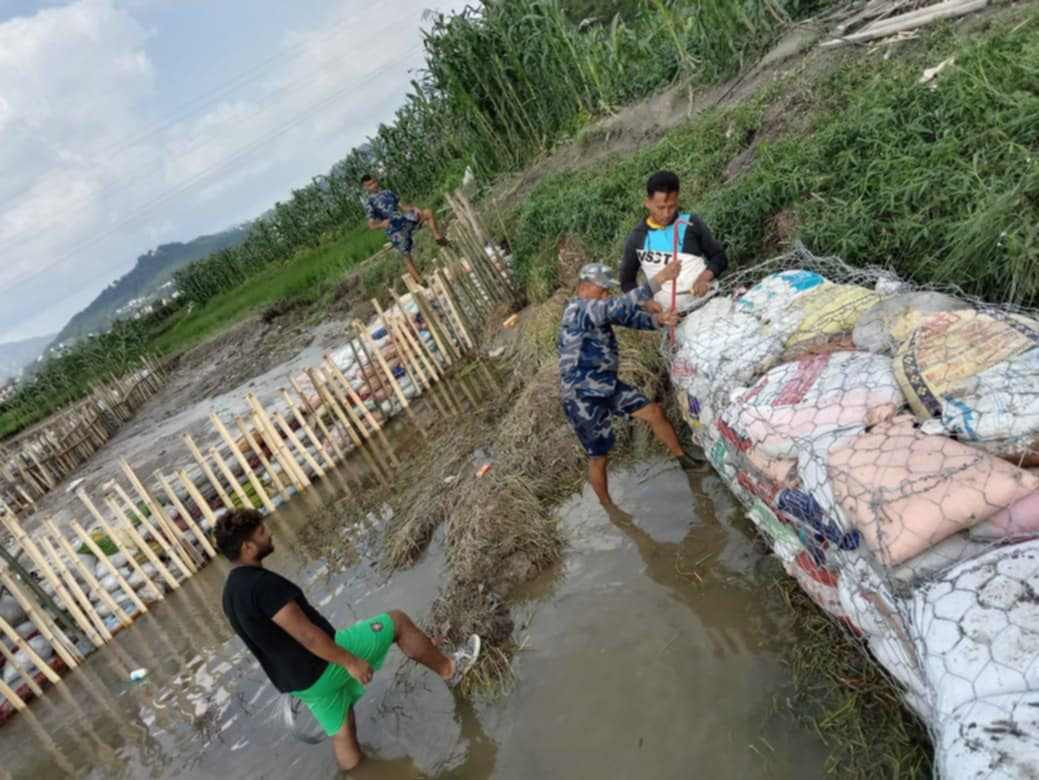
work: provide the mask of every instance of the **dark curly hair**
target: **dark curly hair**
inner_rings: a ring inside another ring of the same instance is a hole
[[[666,170],[662,170],[656,172],[650,176],[647,182],[646,187],[647,196],[651,198],[655,193],[660,192],[667,194],[680,192],[679,177],[673,172]]]
[[[237,509],[228,513],[217,522],[214,532],[216,545],[220,552],[231,561],[239,560],[242,545],[264,521],[264,516],[254,509]]]

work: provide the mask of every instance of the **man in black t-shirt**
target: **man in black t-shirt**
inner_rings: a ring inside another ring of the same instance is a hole
[[[331,739],[338,765],[345,771],[353,768],[364,758],[358,743],[353,708],[394,642],[407,656],[435,672],[450,686],[455,686],[476,661],[480,647],[479,637],[473,635],[460,650],[445,656],[403,611],[389,610],[338,632],[307,600],[298,586],[281,576],[264,568],[262,560],[274,550],[271,535],[258,511],[236,510],[223,517],[214,529],[218,548],[235,565],[228,576],[223,593],[223,608],[228,621],[259,662],[275,687],[304,701]]]

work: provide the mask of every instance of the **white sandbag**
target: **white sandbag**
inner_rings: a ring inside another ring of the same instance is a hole
[[[799,452],[822,434],[851,425],[870,425],[892,416],[905,401],[894,375],[891,360],[885,356],[856,352],[835,352],[808,356],[772,369],[723,413],[722,417],[729,426],[767,456],[774,458],[795,458]]]
[[[1032,493],[1020,499],[982,523],[970,529],[970,537],[975,540],[986,541],[1020,540],[1039,534],[1039,493]]]
[[[117,578],[113,575],[107,575],[99,581],[100,586],[110,593],[119,589],[120,585]]]
[[[28,645],[45,661],[49,660],[53,655],[53,650],[48,640],[41,635],[37,635],[28,641]]]
[[[85,569],[89,571],[94,571],[98,563],[98,559],[93,555],[89,553],[78,553],[77,556],[80,562]],[[74,567],[73,572],[78,574],[78,567]]]
[[[939,397],[940,419],[927,421],[925,430],[952,434],[961,440],[973,442],[997,454],[1010,454],[1030,451],[1039,441],[1039,348],[1035,348],[1001,362],[966,380],[953,392]]]
[[[860,557],[848,560],[837,585],[840,600],[845,612],[866,636],[869,648],[874,657],[901,686],[903,697],[927,723],[933,715],[933,693],[929,687],[917,654],[917,649],[907,628],[910,608],[906,601],[895,596],[882,574],[869,559]]]
[[[874,305],[860,316],[854,328],[852,336],[854,344],[860,349],[872,352],[893,355],[902,343],[926,314],[944,311],[954,311],[970,308],[969,304],[942,293],[925,291],[901,293]]]
[[[766,536],[775,555],[785,563],[792,562],[805,550],[796,533],[788,524],[782,522],[761,499],[755,498],[747,515],[758,529]]]
[[[106,557],[110,564],[118,568],[126,565],[128,561],[127,556],[125,552],[120,551]],[[98,561],[95,570],[95,578],[102,578],[109,574],[109,569],[103,562]]]
[[[21,638],[26,639],[37,631],[35,625],[30,620],[26,620],[15,627],[15,631]]]
[[[686,318],[676,329],[676,338],[679,345],[679,356],[686,371],[684,378],[674,379],[698,405],[700,421],[710,426],[727,400],[727,396],[733,387],[749,385],[759,374],[772,366],[783,351],[785,334],[764,332],[761,323],[753,317],[739,312],[728,298],[716,298]]]
[[[937,724],[936,755],[936,776],[949,780],[1016,780],[1039,777],[1039,691],[1027,691],[986,697],[980,700],[967,702]]]
[[[6,663],[3,668],[3,681],[10,687],[17,689],[19,683],[22,679],[14,664]],[[22,664],[18,664],[24,670],[28,672]],[[17,660],[17,655],[14,656]]]
[[[997,548],[951,569],[935,581],[914,591],[912,602],[914,636],[927,680],[936,693],[935,706],[938,723],[952,714],[960,707],[971,700],[1011,693],[1039,690],[1039,664],[1035,663],[1039,640],[1039,602],[1035,595],[1039,590],[1039,541],[1028,541],[1020,544]]]
[[[26,614],[18,602],[11,596],[5,595],[0,598],[0,617],[9,625],[14,626],[19,624],[26,619]]]
[[[889,566],[896,566],[949,536],[982,521],[1039,488],[1039,478],[989,454],[944,437],[926,435],[915,428],[905,416],[830,449],[827,470],[834,498],[846,520],[859,529],[869,547]]]

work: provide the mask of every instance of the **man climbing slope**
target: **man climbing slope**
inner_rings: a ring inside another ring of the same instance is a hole
[[[678,259],[682,261],[682,272],[675,281],[676,307],[680,313],[693,308],[710,291],[712,284],[727,268],[728,262],[724,249],[700,217],[679,211],[680,182],[677,175],[669,171],[658,171],[648,178],[644,206],[649,214],[629,233],[619,271],[621,290],[627,293],[637,287],[637,273],[641,269],[648,280],[674,258],[676,226],[678,243]],[[671,308],[672,285],[668,284],[655,295],[655,302],[665,309]]]
[[[216,524],[215,537],[218,548],[233,564],[223,590],[223,608],[229,622],[258,661],[275,687],[304,701],[331,740],[338,765],[345,771],[353,768],[364,758],[357,740],[353,708],[394,642],[407,657],[431,669],[453,688],[476,661],[480,648],[480,638],[473,634],[465,646],[448,656],[440,652],[423,632],[401,610],[390,610],[337,632],[321,614],[311,606],[299,587],[263,566],[263,560],[274,551],[271,534],[258,511],[238,509],[226,515]]]
[[[619,354],[614,325],[644,330],[676,325],[678,312],[649,313],[642,308],[664,284],[679,277],[682,265],[680,261],[667,264],[648,281],[621,296],[610,297],[610,290],[618,286],[605,265],[593,263],[581,268],[576,297],[569,301],[564,311],[558,343],[562,403],[567,418],[589,458],[589,480],[600,502],[608,512],[616,509],[608,490],[607,470],[608,454],[614,443],[612,416],[634,417],[648,424],[657,438],[678,459],[683,469],[693,469],[697,464],[683,452],[674,429],[664,414],[659,403],[651,403],[640,391],[618,379]]]
[[[420,208],[410,204],[401,204],[396,193],[387,189],[380,189],[379,180],[367,174],[361,178],[361,186],[369,195],[366,207],[367,224],[370,230],[383,229],[393,246],[403,257],[406,268],[416,283],[422,284],[422,279],[412,258],[413,244],[413,233],[425,224],[429,224],[438,245],[447,246],[448,242],[442,233],[432,210]]]

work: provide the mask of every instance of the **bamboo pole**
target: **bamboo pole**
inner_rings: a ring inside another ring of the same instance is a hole
[[[317,437],[298,407],[293,401],[285,388],[278,388],[289,409],[306,437],[313,445],[315,449],[321,456],[326,465],[328,470],[334,469],[336,464],[334,460],[323,445],[319,437]]]
[[[308,368],[306,373],[325,404],[342,427],[346,429],[355,446],[359,450],[371,469],[379,478],[383,479],[382,467],[374,460],[372,455],[367,449],[355,426],[360,422],[346,413],[327,386],[318,377],[316,369]]]
[[[362,327],[355,320],[355,325],[358,329],[360,338],[367,348],[373,352],[377,361],[406,412],[412,420],[420,429],[425,436],[425,430],[419,425],[409,402],[396,378],[381,352],[375,345],[371,343]]]
[[[148,612],[148,608],[135,591],[129,584],[117,568],[85,531],[75,520],[70,520],[70,526],[95,557],[100,561],[109,574],[115,578],[119,586],[141,613]],[[67,545],[67,541],[60,533],[52,520],[48,524],[53,533],[58,537],[58,541],[63,547]],[[127,552],[127,558],[131,557]]]
[[[177,472],[177,477],[189,495],[199,508],[208,521],[215,527],[217,519],[215,514],[197,487],[187,474],[185,470],[182,469]],[[193,530],[200,539],[204,540],[204,545],[208,551],[213,550],[210,554],[215,557],[216,553],[202,529],[192,520],[192,526]]]
[[[187,553],[186,557],[193,570],[197,571],[199,562],[204,563],[204,559],[191,544],[187,541],[156,499],[139,478],[131,467],[126,459],[122,459],[120,463],[122,470],[141,499],[151,511],[156,520],[156,524],[166,532],[169,539]]]
[[[297,489],[301,492],[310,485],[310,480],[296,461],[282,438],[277,432],[267,412],[254,393],[247,393],[246,399],[269,438],[269,444],[276,448],[281,455],[280,459],[287,468],[291,477],[296,484]]]
[[[77,568],[85,583],[112,612],[123,626],[127,627],[133,623],[129,615],[116,601],[109,592],[100,583],[93,572],[85,566],[68,543],[61,534],[57,532],[56,539],[59,546],[71,560],[73,566]]]
[[[163,531],[161,527],[156,527],[134,504],[121,485],[113,480],[112,485],[116,494],[123,502],[129,518],[129,514],[135,515],[146,534],[150,534],[171,559],[182,571],[185,576],[189,576],[194,570],[193,562],[184,558],[178,551],[180,547],[179,540],[175,537],[171,540]]]
[[[346,453],[339,445],[324,422],[320,413],[320,409],[324,402],[322,402],[315,408],[295,377],[290,376],[289,381],[294,390],[299,397],[306,410],[312,415],[318,427],[322,434],[336,453],[336,460],[343,462],[346,458]],[[328,413],[334,424],[335,424],[334,416],[330,409]]]
[[[310,467],[318,478],[323,478],[325,474],[324,470],[310,454],[308,450],[292,430],[280,412],[275,411],[272,415],[272,419],[280,429],[287,441],[300,452],[303,459]]]
[[[365,438],[371,439],[373,435],[378,437],[390,460],[393,465],[399,465],[399,461],[382,428],[353,388],[349,381],[338,368],[330,357],[326,354],[324,364],[327,368],[329,376],[336,379],[347,396],[343,399],[345,409],[350,410],[352,404],[360,408],[361,412],[369,426],[369,432],[365,431],[356,413],[352,413],[350,417],[355,418],[359,429],[365,434]]]
[[[56,588],[56,593],[63,599],[66,608],[72,616],[79,628],[95,646],[99,646],[112,637],[103,622],[96,613],[92,603],[60,556],[59,552],[49,541],[46,535],[41,533],[41,544],[46,543],[46,550],[54,561],[56,573],[65,580],[62,588]]]
[[[137,530],[130,519],[120,507],[112,496],[106,496],[106,502],[117,520],[125,524],[126,530],[134,543],[157,570],[171,589],[178,589],[180,585],[169,569],[165,566],[146,541]],[[158,544],[162,547],[161,541],[156,540]]]
[[[439,293],[445,304],[449,317],[453,324],[461,346],[461,352],[464,353],[466,346],[470,350],[475,350],[475,343],[464,322],[452,294],[447,285],[439,268],[433,271],[433,281],[439,289]]]
[[[51,543],[45,534],[41,534],[41,543],[45,546],[56,563],[59,573],[64,577],[68,587],[66,594],[70,591],[74,594],[76,601],[67,595],[63,595],[66,607],[73,616],[81,630],[95,646],[99,647],[112,638],[111,634],[103,620],[97,612],[89,597],[82,589],[72,573],[61,560],[59,552]]]
[[[115,543],[117,537],[115,531],[100,511],[96,507],[83,488],[77,489],[77,495],[93,517],[101,527],[102,531]],[[137,562],[132,550],[127,550],[128,558],[131,566],[138,575],[144,578],[145,582],[151,587],[158,599],[164,599],[164,593],[161,588],[155,585],[151,578],[144,574],[143,570]],[[137,545],[137,540],[131,536],[131,542],[138,546],[144,546],[142,541]]]
[[[43,696],[43,690],[36,681],[33,675],[29,674],[16,659],[13,653],[9,650],[4,642],[0,640],[0,654],[2,654],[7,665],[14,669],[33,694],[38,697]],[[7,691],[15,692],[12,689],[6,688]],[[2,678],[0,678],[0,683],[2,683]],[[5,691],[1,687],[0,691]]]
[[[47,561],[46,557],[38,548],[21,526],[13,514],[0,517],[4,526],[29,557],[33,564],[38,568],[41,575],[54,589],[56,593],[60,592],[61,582]]]
[[[34,666],[53,684],[60,682],[60,677],[46,661],[33,649],[29,643],[18,634],[4,619],[0,617],[0,630],[14,645],[19,651],[24,652]]]
[[[214,413],[210,416],[214,427],[230,448],[233,455],[241,467],[257,495],[266,509],[270,512],[274,512],[274,506],[264,487],[228,430],[219,417]]]
[[[0,580],[26,613],[37,629],[52,646],[55,652],[71,670],[80,666],[73,654],[80,655],[74,644],[67,638],[61,630],[52,624],[41,610],[15,583],[7,572],[0,570]],[[60,678],[50,667],[41,661],[43,674],[52,682],[57,682]],[[30,657],[34,656],[34,664],[39,657],[27,643],[22,642],[23,648],[12,636],[8,635],[21,649],[27,650]]]
[[[257,456],[266,473],[270,476],[278,495],[284,494],[286,487],[279,475],[257,441],[247,424],[240,416],[236,416],[235,419],[236,426],[241,434],[246,440],[252,450]]]
[[[173,506],[184,519],[185,523],[210,558],[216,557],[217,553],[207,537],[176,493],[165,476],[157,470],[154,475]],[[204,516],[209,508],[207,503],[204,507],[199,507]]]
[[[353,321],[346,329],[349,344],[365,378],[366,384],[374,398],[373,380],[377,383],[379,392],[384,396],[384,401],[392,404],[392,389],[385,383],[374,358],[361,338],[357,322]],[[360,359],[354,346],[354,340],[359,346],[367,361],[365,365],[361,365]],[[387,413],[383,413],[382,417],[389,417]],[[381,412],[381,401],[379,407]]]
[[[443,368],[451,367],[456,361],[456,355],[448,337],[443,331],[442,323],[427,303],[422,292],[417,284],[409,276],[405,276],[405,285],[411,295],[434,342]],[[390,290],[399,309],[404,312],[403,298],[398,296],[395,287]],[[416,335],[421,336],[415,324]]]
[[[0,692],[11,704],[15,711],[21,712],[26,710],[27,706],[24,700],[0,678]]]
[[[227,463],[214,446],[209,449],[209,455],[211,459],[217,466],[219,471],[231,487],[233,491],[240,501],[243,508],[249,509],[254,508],[252,501],[248,495],[234,475]]]
[[[224,505],[228,509],[234,509],[234,504],[216,477],[206,460],[190,435],[185,433],[183,437],[184,442],[191,452],[194,458],[213,487]]]

